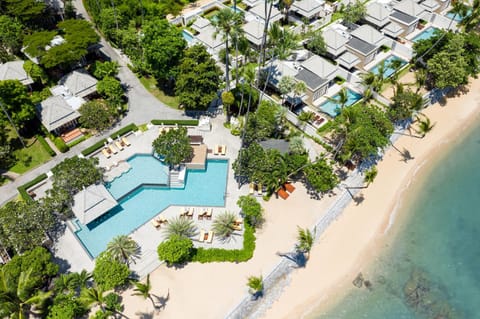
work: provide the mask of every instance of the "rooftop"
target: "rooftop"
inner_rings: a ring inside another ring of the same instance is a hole
[[[381,46],[383,39],[384,41],[384,37],[381,33],[371,26],[366,24],[359,27],[353,31],[351,33],[352,36],[364,41],[368,43],[377,46]]]
[[[85,97],[95,92],[96,92],[96,86],[98,81],[93,77],[89,73],[83,69],[77,69],[66,75],[60,79],[59,84],[64,86],[68,88],[68,89],[74,96]]]
[[[198,16],[195,20],[193,24],[192,23],[192,28],[193,28],[200,32],[202,29],[210,25],[212,25],[211,24],[210,20],[207,19],[200,16]]]
[[[355,66],[359,63],[360,63],[360,59],[354,54],[348,51],[344,53],[337,59],[339,64],[349,69]]]
[[[402,0],[401,2],[397,4],[393,7],[394,9],[409,15],[416,17],[420,17],[421,14],[425,12],[425,9],[414,1],[412,0]]]
[[[215,28],[210,25],[206,27],[197,35],[196,34],[196,38],[209,48],[214,49],[215,49],[224,44],[224,42],[221,35],[217,35],[217,37],[214,37],[215,32]]]
[[[52,131],[80,117],[79,113],[71,108],[66,101],[62,96],[52,96],[43,101],[37,105],[37,113],[42,123],[47,129],[48,131]]]
[[[330,80],[334,75],[337,69],[337,67],[325,59],[317,55],[313,55],[301,64],[302,67],[314,73],[318,76],[322,78]]]
[[[308,70],[304,69],[300,71],[299,71],[297,75],[295,77],[297,80],[302,81],[313,91],[314,91],[320,87],[325,83],[327,82],[327,80],[320,77],[314,73]]]
[[[15,61],[11,61],[0,65],[0,81],[7,80],[18,80],[24,85],[28,85],[34,83],[34,81],[27,74],[23,67],[25,61],[19,60]]]
[[[117,202],[102,184],[97,185],[95,184],[87,187],[73,196],[74,203],[72,209],[73,212],[82,224],[86,225],[104,214],[117,205]]]
[[[323,33],[324,40],[328,51],[328,48],[332,48],[333,50],[337,50],[342,47],[345,46],[348,41],[348,34],[346,31],[342,31],[336,30],[332,28],[327,28]]]
[[[385,34],[395,38],[399,36],[404,31],[402,27],[397,23],[392,21],[393,22],[388,23],[382,30]]]
[[[265,21],[266,20],[265,13],[265,4],[263,3],[259,3],[252,8],[247,12],[249,12],[253,14],[259,18]],[[278,10],[276,6],[273,6],[272,9],[270,17],[270,23],[273,23],[280,20],[282,16],[281,12]]]
[[[262,41],[263,33],[265,27],[265,23],[257,20],[253,20],[243,25],[242,29],[245,31],[245,35],[247,39],[251,42],[256,45],[261,45]]]
[[[279,151],[281,154],[285,154],[289,152],[289,142],[283,139],[269,139],[264,141],[260,141],[259,144],[266,150],[274,149]]]
[[[290,76],[295,77],[299,71],[295,69],[293,65],[281,60],[274,60],[272,63],[267,66],[265,70],[269,72],[270,72],[269,81],[269,83],[276,87],[283,76]]]
[[[305,17],[309,19],[320,13],[323,9],[324,5],[324,1],[320,0],[301,0],[299,1],[294,1],[292,5],[291,6],[291,10],[292,10]]]
[[[388,18],[390,14],[390,11],[386,5],[382,3],[376,2],[371,2],[367,5],[366,10],[366,14],[365,19],[370,22],[380,27],[384,25],[388,22]]]
[[[433,11],[439,8],[440,6],[440,5],[437,1],[433,0],[424,0],[420,5],[427,9],[429,11]]]
[[[359,39],[354,37],[353,37],[348,41],[347,46],[351,49],[362,54],[362,55],[366,56],[375,50],[376,50],[377,47]]]
[[[390,18],[395,21],[406,25],[410,25],[414,23],[419,20],[419,18],[403,13],[399,11],[393,10],[395,11],[391,14]]]

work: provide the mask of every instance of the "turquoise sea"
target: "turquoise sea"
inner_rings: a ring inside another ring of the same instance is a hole
[[[428,173],[410,187],[399,214],[406,217],[393,226],[392,230],[385,237],[385,249],[381,254],[363,274],[366,280],[372,283],[371,289],[352,287],[345,297],[336,305],[326,313],[314,312],[309,317],[317,319],[357,319],[361,318],[380,319],[480,319],[480,125],[477,125],[468,135],[455,141],[456,145],[447,153],[433,163],[428,163]]]

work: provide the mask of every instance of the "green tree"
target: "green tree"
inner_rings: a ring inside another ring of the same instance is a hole
[[[244,177],[250,181],[253,181],[254,175],[264,160],[265,156],[265,151],[258,143],[254,142],[249,145],[245,148],[241,148],[238,156],[233,163],[233,169],[236,177]]]
[[[281,95],[282,99],[282,104],[283,104],[288,94],[292,92],[295,86],[295,81],[293,77],[292,76],[284,75],[280,80],[278,84],[278,89]]]
[[[232,92],[233,91],[225,91],[221,93],[222,104],[225,106],[226,110],[225,108],[227,122],[229,121],[231,113],[231,107],[235,102],[235,98]]]
[[[288,176],[289,177],[298,173],[300,173],[302,168],[308,164],[309,160],[308,154],[309,153],[305,152],[300,154],[294,153],[285,154],[284,159],[285,164],[287,168]]]
[[[350,3],[344,8],[342,12],[343,14],[343,21],[348,25],[356,23],[364,17],[366,13],[366,7],[364,3],[360,1],[356,0],[354,4]]]
[[[190,144],[190,141],[188,137],[188,133],[187,129],[183,127],[180,127],[176,129],[172,129],[167,132],[162,132],[158,138],[154,140],[152,145],[155,153],[159,155],[167,165],[174,166],[189,160],[193,154],[193,150]]]
[[[27,318],[34,314],[32,306],[41,306],[45,300],[49,298],[52,293],[52,291],[45,292],[40,290],[32,290],[28,288],[31,284],[29,279],[32,275],[32,270],[22,271],[19,276],[17,284],[13,285],[11,280],[8,276],[8,274],[3,267],[0,270],[0,316],[3,318],[9,317],[10,318]]]
[[[418,128],[417,133],[420,134],[421,139],[422,138],[429,132],[434,128],[435,124],[432,124],[430,119],[429,118],[425,116],[422,118],[421,119],[418,115],[416,118],[418,122]]]
[[[23,23],[30,23],[37,19],[41,18],[46,8],[46,3],[33,0],[5,0],[2,6],[3,10],[5,7],[5,12],[9,15],[18,19]]]
[[[281,28],[278,23],[273,23],[268,32],[269,37],[268,40],[268,46],[271,51],[271,55],[281,60],[284,60],[291,56],[292,52],[297,49],[301,48],[299,35],[290,30],[286,28]]]
[[[187,49],[178,68],[178,75],[176,81],[175,93],[179,98],[180,103],[187,109],[207,109],[212,101],[216,98],[219,87],[221,70],[216,65],[214,60],[203,45],[197,44]]]
[[[392,99],[392,103],[393,102],[387,112],[389,118],[394,122],[410,119],[415,111],[418,111],[423,108],[424,104],[423,96],[419,94],[408,89],[404,89],[402,84],[398,84],[395,94]]]
[[[186,42],[183,38],[180,30],[175,26],[169,23],[164,19],[160,19],[156,18],[146,22],[143,31],[143,37],[141,40],[141,47],[144,48],[144,52],[145,62],[147,63],[148,71],[152,73],[158,80],[162,81],[171,80],[176,74],[176,68],[179,64],[186,46]]]
[[[339,178],[334,172],[332,167],[326,160],[322,158],[323,159],[317,159],[315,163],[309,165],[304,168],[304,173],[308,183],[315,191],[320,192],[326,192],[332,190],[339,182]]]
[[[23,128],[27,122],[35,117],[35,109],[24,85],[23,86],[19,80],[5,80],[0,82],[0,101],[3,105],[4,111],[0,110],[0,122],[9,120],[4,112],[6,112],[11,119],[14,125],[18,128]]]
[[[138,259],[140,256],[140,247],[137,242],[136,242],[130,237],[126,235],[118,235],[111,240],[107,245],[107,250],[106,250],[113,259],[119,262],[124,263],[128,266],[132,260],[135,264],[135,259]]]
[[[101,132],[109,128],[113,125],[117,118],[118,114],[116,108],[105,100],[93,100],[85,103],[77,110],[80,114],[79,122],[82,127],[85,128]]]
[[[188,238],[195,236],[197,232],[197,228],[193,220],[182,217],[177,217],[170,220],[169,221],[165,230],[166,237],[169,238],[175,235]]]
[[[81,189],[90,185],[102,182],[103,178],[102,170],[98,166],[98,159],[94,157],[90,158],[79,158],[77,155],[71,158],[67,158],[57,165],[52,169],[53,177],[53,185],[54,189],[61,189],[65,190],[72,195],[81,190]]]
[[[53,301],[53,305],[49,307],[47,319],[56,319],[77,318],[81,317],[87,313],[88,309],[81,303],[79,299],[72,294],[65,295],[61,293],[56,295]]]
[[[283,23],[286,24],[288,24],[289,11],[292,4],[293,4],[294,0],[280,0],[279,3],[279,8],[282,12],[284,15],[284,19]]]
[[[92,73],[97,79],[101,80],[105,78],[106,77],[115,77],[118,73],[119,66],[117,62],[115,61],[104,61],[106,62],[95,61],[92,67]]]
[[[4,207],[0,208],[0,241],[4,247],[13,248],[16,252],[21,253],[36,247],[45,241],[48,232],[53,231],[55,224],[54,216],[41,205],[37,202],[13,201],[9,201]]]
[[[6,62],[10,59],[4,59],[1,57],[5,57],[9,58],[19,53],[22,46],[23,34],[23,25],[17,20],[5,15],[0,15],[0,62]]]
[[[105,76],[102,80],[98,81],[97,86],[97,92],[108,100],[112,104],[117,106],[121,104],[121,99],[124,93],[121,84],[117,79],[110,76]]]
[[[367,184],[366,187],[367,187],[373,182],[376,177],[378,173],[377,167],[376,166],[372,166],[371,168],[365,171],[364,175],[364,179]]]
[[[263,294],[264,286],[263,281],[263,277],[261,276],[249,276],[247,280],[247,285],[249,289],[250,294],[255,298],[261,297]]]
[[[93,275],[89,272],[83,269],[82,271],[75,273],[72,274],[73,280],[73,282],[77,288],[77,289],[81,289],[86,288],[90,280],[92,279]]]
[[[98,286],[96,287],[86,288],[81,291],[80,300],[86,307],[98,306],[104,313],[106,310],[106,303],[104,291],[106,290],[101,287],[102,286]]]
[[[93,271],[93,277],[96,284],[104,291],[117,288],[126,285],[128,281],[131,272],[130,271],[127,265],[114,259],[108,252],[103,252],[95,259],[95,267]]]
[[[470,31],[476,29],[480,23],[480,1],[478,0],[473,0],[471,3],[470,13],[469,14],[467,10],[467,15],[466,15],[459,24],[463,25],[466,31]]]
[[[328,100],[339,105],[339,106],[336,111],[340,111],[337,113],[340,113],[348,103],[348,92],[347,88],[343,87],[337,94],[338,96],[337,98],[327,97]]]
[[[214,38],[221,34],[223,40],[225,41],[225,73],[226,89],[230,91],[229,64],[229,40],[232,39],[238,38],[243,32],[242,26],[244,21],[242,13],[235,12],[229,8],[224,8],[217,13],[212,23],[216,30],[214,34]]]
[[[32,79],[34,81],[38,83],[45,84],[48,82],[48,77],[43,69],[38,65],[29,60],[28,60],[24,62],[23,67],[23,68],[26,72]]]
[[[249,115],[246,125],[245,132],[244,140],[248,143],[255,141],[265,140],[270,137],[273,137],[276,131],[277,126],[276,117],[275,115],[280,108],[279,105],[269,100],[263,100],[260,104],[256,112]]]
[[[155,302],[152,297],[152,292],[151,294],[152,287],[150,279],[150,274],[148,274],[145,283],[139,282],[134,282],[135,287],[132,296],[140,296],[144,298],[145,299],[149,299],[152,303],[153,307],[156,308],[156,306]]]
[[[305,149],[302,136],[294,136],[290,139],[289,144],[289,152],[292,154],[302,154],[306,153],[306,149]]]
[[[308,41],[306,45],[307,49],[317,55],[324,55],[326,52],[326,46],[325,41],[323,37],[322,32],[321,30],[317,30],[308,34]]]
[[[264,219],[263,214],[263,210],[259,202],[252,196],[249,195],[245,196],[240,196],[236,204],[241,208],[241,210],[246,222],[253,227],[257,227],[263,223]]]
[[[163,242],[159,245],[157,250],[159,259],[165,261],[168,265],[177,264],[181,264],[188,261],[192,254],[193,248],[193,244],[191,239],[181,236],[177,235],[173,235],[167,240]]]
[[[31,34],[25,36],[23,41],[23,45],[25,48],[25,52],[32,57],[39,57],[46,53],[46,46],[50,44],[51,40],[55,37],[56,33],[55,31],[38,31]]]
[[[54,291],[58,293],[65,294],[70,293],[75,291],[76,286],[74,280],[74,274],[72,273],[68,273],[66,274],[61,274],[56,278],[54,280]]]
[[[224,239],[230,238],[230,237],[233,233],[235,230],[235,222],[237,218],[235,214],[231,212],[225,211],[225,212],[218,214],[214,220],[212,224],[212,228],[216,235]]]
[[[441,51],[435,54],[427,63],[428,67],[428,72],[432,75],[436,87],[441,89],[449,87],[457,87],[468,83],[468,64],[464,56],[465,51],[464,46],[465,42],[461,34],[454,34],[452,37]]]
[[[313,246],[316,232],[316,228],[313,229],[313,233],[310,229],[306,228],[304,229],[297,226],[297,232],[298,230],[297,239],[296,250],[299,252],[303,253],[306,257],[307,261],[309,257],[309,254]]]

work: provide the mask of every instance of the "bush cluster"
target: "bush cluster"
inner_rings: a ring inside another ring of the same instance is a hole
[[[37,139],[45,150],[49,153],[50,156],[55,156],[56,154],[54,150],[52,149],[43,136],[39,135],[37,135]]]
[[[18,191],[21,197],[27,202],[31,202],[33,200],[32,199],[28,194],[26,190],[36,184],[42,181],[47,178],[47,175],[45,174],[41,174],[31,181],[24,184],[17,188]]]
[[[151,123],[155,125],[175,125],[175,124],[183,126],[198,126],[199,121],[195,119],[193,120],[163,120],[153,119],[155,120],[151,120]]]
[[[68,151],[69,149],[68,145],[64,142],[62,138],[58,137],[55,137],[53,141],[58,150],[62,153],[64,153]]]

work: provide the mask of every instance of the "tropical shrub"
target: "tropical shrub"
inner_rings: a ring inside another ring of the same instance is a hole
[[[126,264],[115,260],[109,253],[103,252],[96,258],[95,263],[95,267],[93,271],[93,277],[96,284],[104,290],[108,290],[117,288],[126,285],[128,281],[131,272]]]
[[[163,242],[159,245],[157,250],[159,259],[165,261],[168,265],[179,264],[186,262],[190,259],[193,249],[193,244],[191,239],[177,235],[172,235],[169,239]]]

